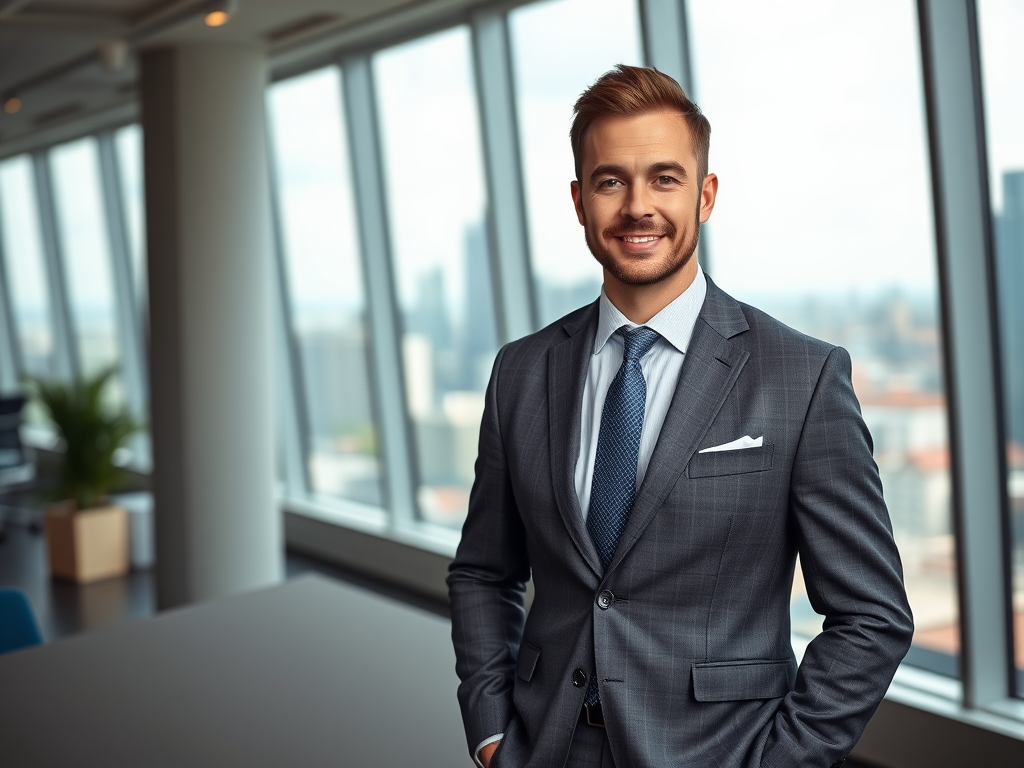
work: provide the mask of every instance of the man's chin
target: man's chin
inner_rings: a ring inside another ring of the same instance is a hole
[[[645,260],[640,260],[635,257],[628,259],[601,257],[595,257],[605,270],[619,283],[635,287],[643,287],[657,284],[665,281],[677,274],[687,266],[693,255],[692,251],[688,256],[679,261],[668,263],[663,261]]]

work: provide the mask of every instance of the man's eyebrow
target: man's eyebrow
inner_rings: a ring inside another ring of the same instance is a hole
[[[626,169],[623,166],[611,164],[604,164],[596,167],[590,175],[590,180],[593,181],[602,176],[623,176],[627,175]]]
[[[674,161],[661,161],[649,167],[648,174],[659,174],[666,171],[670,171],[684,178],[688,178],[688,174],[684,166]],[[590,180],[594,181],[602,176],[624,176],[629,174],[624,166],[612,164],[605,164],[596,167],[590,175]]]
[[[650,170],[653,173],[660,173],[666,171],[671,171],[687,179],[688,175],[686,169],[680,164],[674,161],[663,161],[652,166]]]

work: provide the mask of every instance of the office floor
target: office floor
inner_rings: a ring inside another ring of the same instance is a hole
[[[90,631],[122,621],[148,617],[155,612],[154,575],[152,571],[134,571],[124,577],[111,579],[83,586],[50,578],[44,537],[21,525],[15,524],[6,526],[6,540],[0,543],[0,587],[15,587],[25,592],[31,604],[45,640],[50,641],[78,633]],[[317,572],[365,588],[389,598],[411,604],[441,616],[448,617],[447,605],[415,594],[388,586],[362,576],[295,553],[287,553],[286,558],[286,577],[290,578],[309,572]]]

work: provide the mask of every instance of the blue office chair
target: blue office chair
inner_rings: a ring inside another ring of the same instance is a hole
[[[19,590],[0,587],[0,654],[40,644],[42,639],[30,605],[24,594]]]

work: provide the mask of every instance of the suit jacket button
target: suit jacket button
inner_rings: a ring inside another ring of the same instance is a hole
[[[583,669],[578,668],[572,675],[572,683],[575,687],[580,688],[584,687],[587,682],[587,675]]]
[[[608,590],[604,590],[598,595],[597,603],[600,608],[604,610],[608,609],[614,603],[615,599],[614,594]]]

